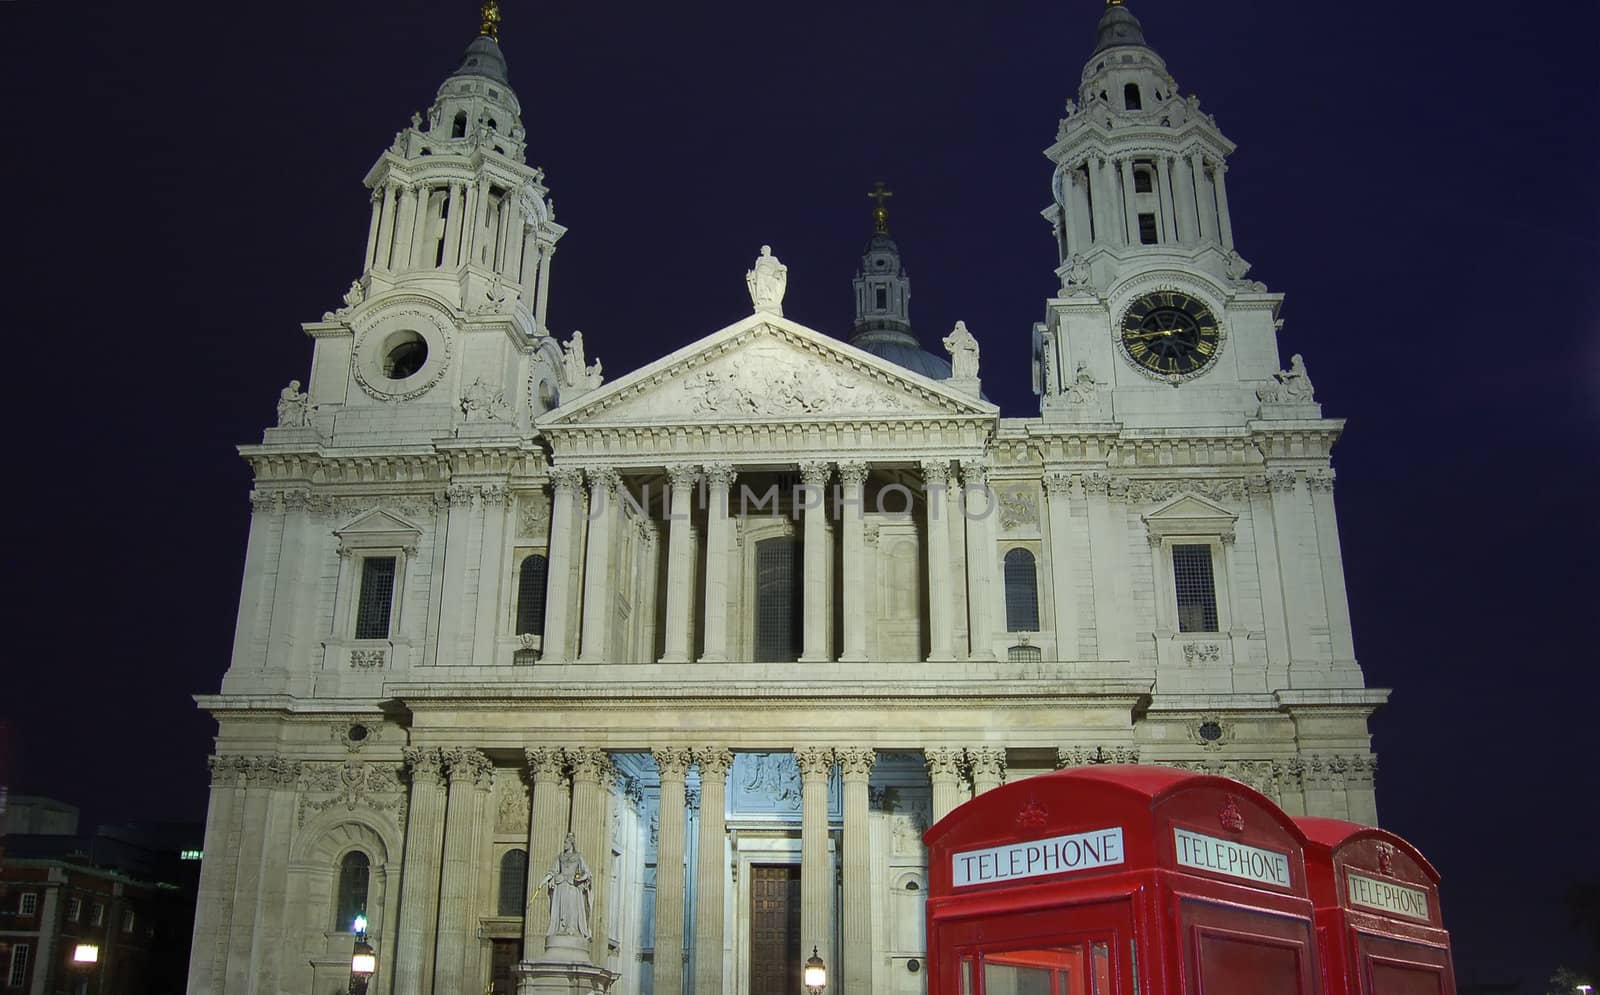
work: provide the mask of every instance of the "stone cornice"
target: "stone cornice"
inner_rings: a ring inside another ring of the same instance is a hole
[[[618,467],[662,465],[666,461],[723,462],[740,463],[762,456],[761,462],[837,458],[841,451],[870,462],[896,462],[911,459],[913,455],[938,452],[956,459],[982,456],[996,419],[983,415],[852,417],[837,419],[774,419],[746,422],[709,419],[699,424],[649,424],[548,428],[543,430],[559,460],[574,462],[607,462]]]

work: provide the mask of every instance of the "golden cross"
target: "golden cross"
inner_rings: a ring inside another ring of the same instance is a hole
[[[893,193],[886,188],[882,180],[876,182],[875,187],[868,195],[870,199],[874,199],[876,203],[873,212],[875,231],[879,233],[888,233],[888,212],[885,202],[887,198],[892,197]]]
[[[498,28],[501,17],[498,0],[484,0],[480,8],[481,17],[480,36],[486,37],[498,41]]]

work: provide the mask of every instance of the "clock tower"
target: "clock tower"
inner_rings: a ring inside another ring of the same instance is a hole
[[[1236,250],[1226,182],[1227,160],[1235,149],[1193,95],[1183,96],[1164,59],[1148,44],[1138,18],[1119,0],[1108,0],[1075,100],[1069,100],[1054,143],[1045,152],[1053,164],[1052,205],[1043,212],[1052,225],[1059,256],[1060,292],[1047,302],[1047,317],[1035,330],[1035,385],[1046,421],[1117,422],[1130,428],[1239,427],[1260,414],[1262,398],[1282,382],[1276,340],[1282,296],[1245,277],[1250,266]],[[1293,415],[1318,417],[1312,405],[1300,404]]]

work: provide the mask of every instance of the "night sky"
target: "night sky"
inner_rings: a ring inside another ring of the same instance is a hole
[[[1335,455],[1344,554],[1359,658],[1370,685],[1395,689],[1374,721],[1381,817],[1437,863],[1462,980],[1542,979],[1584,953],[1559,901],[1572,876],[1597,874],[1597,665],[1594,509],[1600,497],[1600,210],[1595,160],[1597,4],[1443,2],[1375,5],[1131,0],[1152,45],[1236,144],[1227,181],[1238,247],[1270,289],[1287,292],[1281,354],[1303,353],[1327,415],[1351,420]],[[307,376],[311,347],[297,326],[332,308],[359,270],[370,210],[360,179],[414,110],[425,110],[477,28],[471,0],[65,5],[24,0],[0,5],[5,107],[4,318],[12,578],[0,714],[14,726],[14,791],[49,794],[84,806],[87,819],[203,818],[211,724],[189,695],[215,691],[228,662],[248,520],[249,473],[233,446],[258,441],[286,381]],[[1012,417],[1038,414],[1029,384],[1029,334],[1055,284],[1046,148],[1093,45],[1100,2],[605,5],[507,0],[501,37],[529,135],[529,162],[543,166],[566,236],[555,259],[550,320],[563,339],[576,327],[614,378],[748,314],[744,272],[764,242],[789,266],[788,316],[844,336],[853,316],[850,280],[870,230],[868,188],[881,178],[893,189],[891,226],[913,278],[912,322],[930,348],[960,318],[982,342],[985,391]]]

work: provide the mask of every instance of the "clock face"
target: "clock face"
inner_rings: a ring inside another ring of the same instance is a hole
[[[1220,326],[1217,318],[1205,303],[1180,291],[1159,291],[1144,295],[1134,300],[1123,314],[1120,330],[1120,338],[1129,358],[1146,371],[1160,376],[1181,377],[1199,373],[1215,359],[1220,343]]]

